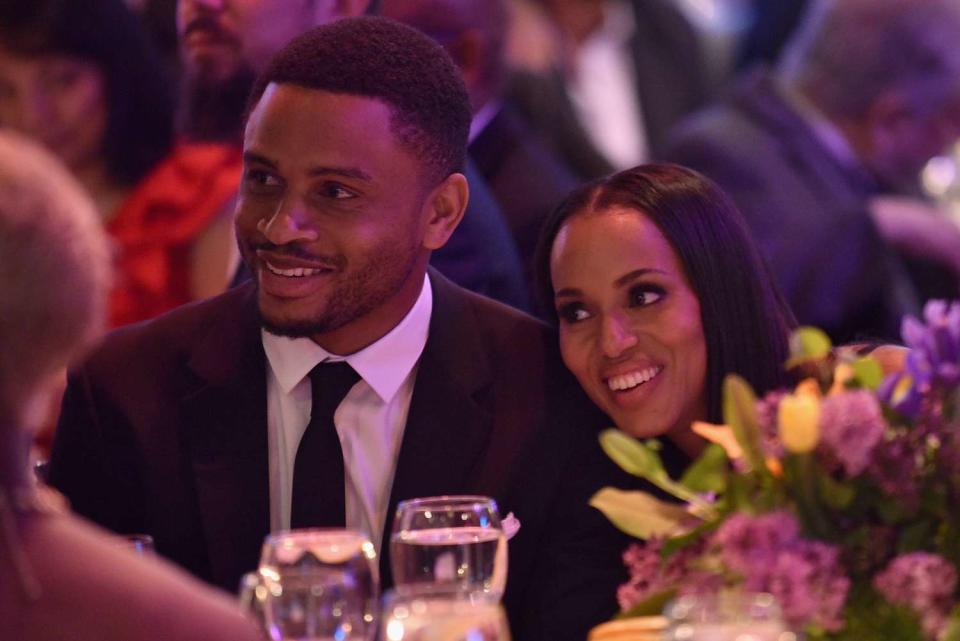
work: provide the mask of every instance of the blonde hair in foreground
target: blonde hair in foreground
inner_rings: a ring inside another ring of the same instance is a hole
[[[18,419],[25,401],[42,381],[74,358],[102,330],[110,275],[110,261],[107,239],[92,203],[82,189],[53,156],[26,139],[6,131],[0,131],[0,417]]]

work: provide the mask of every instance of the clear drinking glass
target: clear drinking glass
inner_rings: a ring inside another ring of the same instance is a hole
[[[394,583],[399,586],[419,584],[450,584],[465,590],[481,592],[499,599],[504,591],[507,575],[507,547],[495,501],[489,497],[477,496],[441,496],[404,501],[399,504],[391,538],[391,561]]]
[[[375,576],[375,549],[365,535],[355,531],[339,529],[307,529],[282,532],[268,536],[264,543],[258,572],[267,591],[263,605],[268,634],[276,641],[308,640],[371,641],[375,634],[375,612],[378,591]]]
[[[509,627],[502,607],[495,598],[487,594],[465,590],[453,585],[421,584],[423,585],[400,586],[384,595],[382,612],[382,641],[510,641]]]
[[[683,596],[668,604],[664,612],[668,620],[664,641],[798,641],[798,635],[791,631],[783,620],[780,607],[772,595],[763,593],[746,593],[731,591],[709,594]]]
[[[262,634],[264,639],[269,639],[265,611],[267,595],[267,589],[262,577],[258,572],[247,572],[241,578],[238,594],[238,599],[241,610],[248,616]]]

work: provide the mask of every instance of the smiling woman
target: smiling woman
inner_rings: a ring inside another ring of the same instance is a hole
[[[592,183],[573,192],[554,213],[544,229],[537,263],[544,308],[555,309],[564,361],[593,401],[624,431],[639,438],[667,436],[687,452],[697,449],[697,440],[688,429],[693,420],[721,421],[720,392],[724,375],[737,372],[762,393],[788,382],[783,366],[793,318],[777,292],[737,210],[717,186],[696,172],[674,165],[644,165]]]

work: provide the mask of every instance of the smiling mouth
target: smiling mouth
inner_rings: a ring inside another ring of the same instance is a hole
[[[630,391],[650,381],[663,371],[663,366],[655,366],[624,374],[611,377],[606,380],[606,384],[611,391],[618,392]]]
[[[316,275],[325,272],[333,271],[328,269],[312,268],[306,268],[300,267],[284,269],[271,264],[269,261],[262,261],[265,268],[271,273],[278,276],[290,278],[302,278]]]

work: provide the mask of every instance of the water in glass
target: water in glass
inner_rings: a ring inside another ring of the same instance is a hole
[[[421,584],[454,585],[464,589],[500,597],[505,587],[507,571],[506,543],[494,500],[486,497],[453,496],[411,500],[399,504],[391,541],[391,565],[395,584],[399,586]]]
[[[266,623],[270,637],[276,641],[308,641],[321,640],[348,641],[372,641],[376,629],[374,619],[377,595],[374,548],[365,535],[349,530],[313,529],[283,532],[267,537],[263,548],[259,570],[266,592],[264,607]]]

